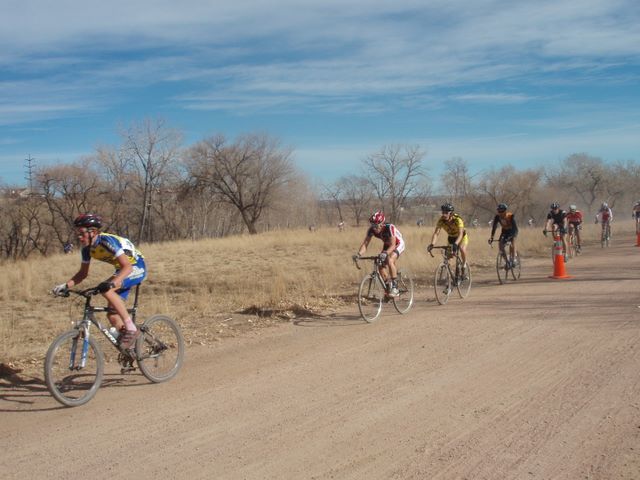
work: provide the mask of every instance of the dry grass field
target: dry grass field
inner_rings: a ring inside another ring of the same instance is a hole
[[[357,271],[351,260],[366,233],[364,228],[326,229],[273,232],[254,236],[241,236],[195,242],[187,241],[141,246],[149,268],[149,276],[142,288],[140,318],[156,313],[167,313],[179,321],[188,344],[211,345],[226,337],[281,321],[288,321],[299,315],[324,314],[354,303],[357,286],[365,271]],[[81,312],[81,303],[71,298],[55,298],[48,293],[53,286],[71,277],[79,266],[79,253],[4,263],[0,287],[0,362],[27,370],[40,369],[48,345],[55,336],[68,328]],[[425,250],[433,231],[432,227],[401,226],[408,247],[400,261],[400,266],[408,267],[421,285],[426,285],[439,259],[430,257]],[[473,269],[493,269],[497,248],[487,246],[488,228],[477,228],[470,231],[469,258]],[[543,237],[540,227],[531,228],[523,227],[519,237],[519,248],[523,259],[549,254],[552,239]],[[89,278],[81,286],[92,286],[109,276],[112,267],[93,261]],[[583,245],[598,248],[599,225],[585,225]],[[613,224],[614,243],[616,230],[632,231],[634,227],[631,221]],[[379,253],[381,243],[374,238],[369,247],[369,253]],[[446,237],[441,235],[438,243],[443,243]]]

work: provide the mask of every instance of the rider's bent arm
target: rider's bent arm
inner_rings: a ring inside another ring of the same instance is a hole
[[[67,286],[70,288],[80,283],[88,276],[89,268],[89,263],[83,262],[80,267],[77,273],[67,282]]]
[[[496,215],[492,223],[492,228],[490,237],[493,238],[494,238],[495,232],[497,228],[499,221],[499,216]]]
[[[436,227],[432,236],[431,242],[430,243],[434,246],[437,239],[440,229],[440,227]]]
[[[112,279],[117,288],[119,288],[122,286],[122,282],[130,275],[133,270],[133,268],[126,255],[124,253],[116,257],[120,267],[116,276]]]
[[[358,255],[361,256],[365,253],[369,243],[371,239],[371,236],[367,235],[361,245],[358,251]]]

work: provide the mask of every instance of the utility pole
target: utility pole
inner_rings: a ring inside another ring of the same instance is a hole
[[[26,173],[25,179],[28,181],[29,189],[29,194],[33,194],[33,174],[35,158],[32,158],[30,154],[29,155],[25,160],[26,164],[25,163]]]

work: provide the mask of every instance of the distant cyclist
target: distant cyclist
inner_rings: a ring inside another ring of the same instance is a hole
[[[562,240],[564,259],[567,260],[567,238],[568,224],[566,211],[562,210],[557,202],[555,202],[550,205],[550,212],[548,213],[543,234],[546,236],[549,231],[553,233],[557,232],[560,236]]]
[[[518,229],[514,214],[508,210],[507,204],[501,203],[497,207],[497,213],[492,223],[492,229],[490,238],[488,242],[491,246],[494,240],[494,237],[498,224],[501,226],[501,233],[499,239],[499,247],[501,252],[504,252],[504,247],[506,242],[510,241],[509,261],[514,261],[514,267],[517,260],[516,251],[516,238],[518,234]]]
[[[595,223],[601,223],[603,231],[608,225],[609,227],[613,218],[613,214],[611,209],[606,202],[603,202],[595,217]]]
[[[77,237],[82,246],[81,253],[81,266],[77,273],[70,279],[64,283],[56,286],[53,290],[54,295],[62,295],[70,288],[80,283],[88,276],[91,258],[111,264],[116,268],[115,272],[105,281],[101,283],[97,287],[107,301],[110,308],[114,311],[107,314],[109,321],[120,333],[118,341],[123,348],[128,349],[134,346],[139,333],[127,310],[125,302],[132,287],[141,283],[146,275],[146,268],[143,256],[128,239],[100,231],[103,226],[101,216],[89,213],[78,216],[74,221]]]
[[[632,216],[635,220],[636,224],[636,233],[640,233],[640,201],[636,201],[632,210]]]
[[[385,216],[383,212],[377,211],[370,216],[369,220],[370,226],[362,243],[358,251],[357,256],[362,256],[365,252],[372,237],[375,237],[383,241],[383,250],[379,255],[380,265],[379,270],[380,274],[387,284],[387,290],[390,296],[398,297],[399,293],[397,286],[397,268],[396,263],[399,257],[405,248],[405,243],[399,230],[392,223],[385,223]]]
[[[448,234],[448,244],[451,245],[453,253],[456,253],[459,249],[461,259],[465,269],[467,264],[467,258],[466,249],[468,242],[468,236],[465,229],[463,220],[458,214],[454,213],[454,207],[451,203],[446,203],[441,206],[441,217],[437,223],[430,243],[427,248],[428,252],[432,250],[434,246],[440,231],[443,230]]]
[[[583,221],[583,217],[582,213],[577,209],[576,205],[570,205],[569,212],[566,217],[568,222],[568,232],[570,235],[575,232],[577,243],[576,250],[579,254],[581,251],[581,230]]]

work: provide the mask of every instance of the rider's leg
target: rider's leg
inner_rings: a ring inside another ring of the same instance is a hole
[[[116,289],[113,289],[103,293],[104,298],[108,301],[108,307],[116,311],[113,313],[109,313],[107,316],[110,322],[117,330],[121,330],[124,325],[127,330],[135,331],[136,328],[132,321],[129,313],[128,313],[126,305],[124,301],[116,291]]]
[[[396,262],[398,258],[398,254],[394,251],[389,256],[387,261],[389,265],[390,276],[392,281],[395,281],[397,277],[397,269]]]

